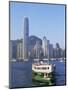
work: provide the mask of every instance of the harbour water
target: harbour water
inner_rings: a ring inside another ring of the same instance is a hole
[[[9,87],[11,88],[15,88],[26,87],[30,87],[32,84],[32,64],[31,60],[25,61],[24,63],[21,59],[21,61],[10,61],[9,72]]]
[[[56,65],[55,72],[55,80],[56,86],[59,85],[65,85],[66,79],[65,81],[66,77],[66,75],[65,72],[66,74],[65,70],[66,72],[65,68],[66,70],[65,66],[66,68],[65,63],[63,60],[62,62],[58,60],[54,60],[49,62],[52,64],[55,64]]]
[[[24,87],[24,84],[23,83],[27,83],[27,84],[25,84],[25,87],[28,87],[28,82],[30,84],[31,83],[31,80],[30,79],[28,79],[29,76],[31,78],[31,74],[29,74],[31,71],[30,71],[31,66],[30,65],[28,66],[28,64],[26,64],[27,65],[26,68],[23,68],[23,65],[25,66],[24,64],[22,64],[22,62],[12,62],[11,67],[10,67],[10,72],[12,72],[10,73],[11,75],[9,84],[10,83],[10,86],[13,85],[16,87],[16,86]],[[65,78],[66,76],[65,76],[66,75],[65,72],[66,70],[65,70],[65,62],[64,61],[61,62],[61,61],[58,60],[49,61],[50,64],[55,64],[56,67],[55,67],[55,83],[56,83],[56,87],[58,85],[60,86],[60,85],[65,85],[65,83],[66,81],[65,81]],[[26,71],[28,71],[26,72]],[[24,79],[24,78],[26,78]],[[12,73],[12,74],[11,73]],[[27,74],[27,75],[26,74]],[[12,81],[13,80],[13,81]]]

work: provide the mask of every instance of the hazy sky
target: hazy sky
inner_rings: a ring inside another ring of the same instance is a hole
[[[55,45],[56,42],[58,42],[63,49],[65,45],[65,6],[63,5],[56,5],[46,4],[26,3],[21,3],[11,2],[10,5],[10,27],[11,39],[15,39],[22,38],[23,36],[23,22],[24,16],[28,17],[29,19],[29,34],[32,35],[38,36],[39,38],[43,39],[43,36],[46,36],[47,39],[51,41],[49,42]]]

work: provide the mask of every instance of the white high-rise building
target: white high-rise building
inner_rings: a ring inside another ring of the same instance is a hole
[[[23,45],[23,40],[21,39],[22,40],[18,40],[17,43],[17,59],[20,59],[18,60],[23,59],[23,47],[22,43]]]
[[[35,58],[40,59],[41,57],[42,52],[42,48],[39,41],[36,41],[36,43],[34,47],[34,50]]]
[[[29,21],[27,17],[24,17],[24,26],[23,30],[24,28],[23,33],[23,59],[28,59],[29,57],[28,52],[29,54]]]
[[[48,58],[49,54],[49,40],[47,40],[45,36],[43,38],[42,45],[44,58]]]

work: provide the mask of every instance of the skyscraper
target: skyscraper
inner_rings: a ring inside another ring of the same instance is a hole
[[[17,40],[10,40],[10,51],[9,49],[10,53],[10,59],[16,59],[17,57]]]
[[[53,44],[49,44],[49,57],[52,58],[53,58]]]
[[[60,58],[60,47],[59,43],[56,43],[56,57],[59,58]]]
[[[48,58],[49,54],[49,39],[48,41],[44,35],[42,45],[43,50],[44,58]]]
[[[34,52],[35,50],[34,54],[35,52],[35,58],[41,59],[39,58],[43,57],[41,56],[42,52],[42,48],[39,41],[36,41],[36,43],[34,47]]]
[[[24,17],[24,24],[23,22],[24,27],[23,30],[24,28],[23,33],[23,59],[28,59],[29,55],[28,56],[29,50],[29,21],[27,17]]]
[[[21,39],[19,40],[17,40],[17,59],[21,60],[22,58],[23,60],[23,40]]]

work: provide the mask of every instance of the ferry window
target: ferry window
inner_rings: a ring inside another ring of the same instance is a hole
[[[35,69],[37,68],[35,67],[34,67]]]
[[[48,68],[49,70],[49,67]]]
[[[38,66],[36,69],[40,69]]]
[[[46,75],[47,77],[47,72]]]
[[[46,67],[42,67],[42,69],[46,69]]]

